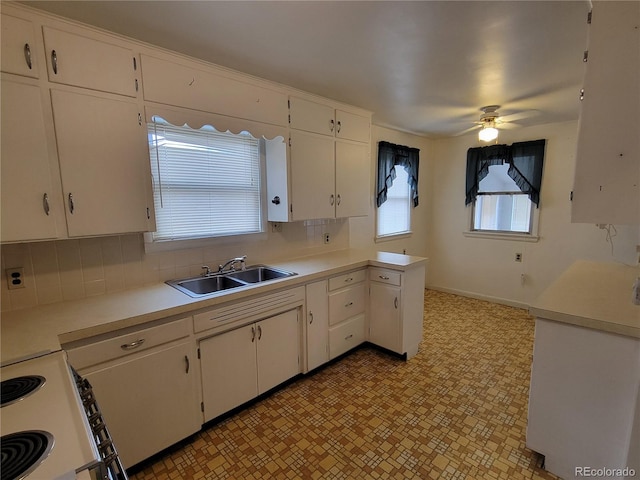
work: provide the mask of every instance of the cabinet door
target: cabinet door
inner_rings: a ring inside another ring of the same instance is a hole
[[[582,103],[577,145],[576,164],[572,208],[572,222],[603,224],[640,224],[640,111],[640,32],[638,25],[640,2],[594,2],[592,22],[589,28],[589,44],[584,85],[585,96]]]
[[[299,130],[333,136],[335,131],[334,109],[330,106],[326,105],[294,97],[290,97],[289,101],[290,121],[290,127]]]
[[[1,208],[1,241],[20,241],[57,238],[56,217],[62,215],[57,197],[58,193],[54,193],[50,165],[48,136],[45,124],[42,93],[39,86],[16,80],[10,80],[3,78],[1,90]]]
[[[335,145],[336,157],[336,217],[342,218],[368,215],[369,209],[371,187],[369,179],[369,152],[368,145],[348,142],[336,141]]]
[[[140,232],[148,230],[147,189],[151,173],[146,138],[146,124],[139,122],[137,102],[120,97],[53,90],[51,92],[63,189],[66,206],[69,236],[80,236]]]
[[[257,334],[258,393],[261,394],[300,373],[299,353],[300,349],[300,333],[298,318],[298,308],[269,318],[256,324]]]
[[[193,367],[192,347],[190,343],[183,343],[146,355],[137,357],[114,366],[95,371],[84,375],[92,385],[104,418],[125,468],[128,468],[199,430],[201,425],[198,404],[196,376]]]
[[[372,343],[396,352],[401,354],[402,346],[400,340],[401,330],[400,319],[401,291],[400,287],[392,286],[374,282],[370,283],[370,306],[369,339]]]
[[[333,138],[296,131],[291,131],[290,159],[291,163],[292,220],[303,220],[335,217],[335,184],[334,142]]]
[[[329,361],[328,342],[329,323],[328,320],[328,311],[327,280],[317,281],[306,286],[306,305],[307,309],[306,326],[307,366],[307,372]]]
[[[6,72],[34,78],[38,78],[37,58],[36,49],[36,37],[34,27],[30,21],[3,14],[1,16],[1,24],[2,38],[0,63],[2,72]]]
[[[203,340],[199,343],[202,381],[202,391],[204,407],[204,421],[208,421],[258,396],[256,352],[257,330],[253,324],[220,335]]]
[[[135,97],[137,94],[134,55],[132,51],[127,48],[49,27],[43,27],[49,81],[107,92]]]
[[[336,137],[338,138],[362,142],[368,144],[370,141],[370,118],[363,116],[340,110],[336,110]]]

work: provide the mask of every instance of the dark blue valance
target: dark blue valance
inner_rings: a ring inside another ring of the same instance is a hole
[[[539,206],[544,155],[546,140],[539,140],[514,143],[510,145],[493,145],[484,147],[470,148],[467,153],[466,192],[465,205],[470,204],[476,199],[480,182],[488,173],[489,166],[507,163],[509,167],[508,174],[515,182],[523,193],[527,194],[532,202]]]
[[[411,192],[412,203],[414,207],[418,205],[418,177],[419,155],[419,149],[405,146],[397,145],[383,141],[378,142],[378,159],[377,196],[376,201],[378,208],[387,200],[387,190],[391,187],[396,176],[395,165],[404,166],[408,174],[408,182],[410,186]]]

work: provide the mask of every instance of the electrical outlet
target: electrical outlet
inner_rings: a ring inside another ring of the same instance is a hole
[[[275,222],[270,225],[272,226],[271,231],[274,233],[281,233],[282,231],[282,224],[280,223]]]
[[[330,242],[330,234],[328,233],[324,233],[323,236],[323,240],[324,244],[329,244]]]
[[[522,253],[516,253],[515,256],[515,261],[518,262],[522,262]]]
[[[25,288],[24,279],[24,268],[11,268],[6,270],[8,285],[8,289],[12,290],[13,289]]]

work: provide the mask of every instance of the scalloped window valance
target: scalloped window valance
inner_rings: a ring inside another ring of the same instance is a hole
[[[532,202],[539,208],[542,175],[546,140],[539,140],[513,143],[512,145],[493,145],[484,147],[470,148],[467,152],[466,189],[465,205],[471,204],[477,198],[480,182],[489,172],[489,166],[494,165],[509,164],[508,174],[515,182],[523,193],[527,194]]]

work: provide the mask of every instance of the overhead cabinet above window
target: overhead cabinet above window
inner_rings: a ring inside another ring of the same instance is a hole
[[[138,83],[136,76],[137,70],[137,61],[130,49],[102,41],[44,26],[43,31],[47,62],[48,80],[52,82],[80,87],[134,97],[137,95]]]

